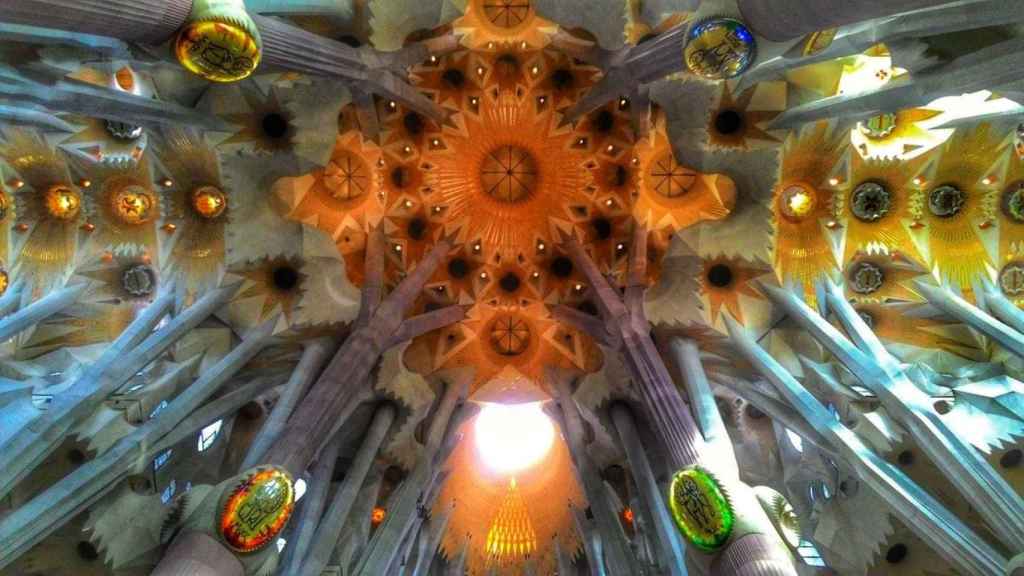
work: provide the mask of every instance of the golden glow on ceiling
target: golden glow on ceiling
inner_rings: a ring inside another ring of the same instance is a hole
[[[220,189],[213,186],[203,186],[193,191],[191,199],[193,208],[197,214],[206,219],[213,219],[219,217],[225,210],[227,206],[227,197]]]
[[[543,459],[551,448],[556,433],[551,419],[544,413],[540,402],[511,405],[485,403],[475,421],[475,439],[478,456],[494,472],[505,475],[513,475],[529,468]]]
[[[796,221],[800,221],[811,213],[814,208],[816,203],[816,199],[813,191],[799,184],[794,184],[784,189],[781,196],[779,208],[782,214],[787,218]]]
[[[44,197],[44,201],[47,213],[53,218],[60,220],[67,221],[75,219],[79,213],[81,206],[81,198],[78,192],[66,185],[59,184],[50,187],[45,193]]]
[[[528,557],[537,550],[537,538],[521,494],[518,490],[516,481],[513,477],[509,482],[508,491],[487,534],[486,550],[489,564],[504,565],[521,558]]]
[[[145,223],[151,221],[154,216],[155,197],[146,189],[140,185],[130,184],[116,191],[111,197],[111,201],[114,214],[124,223],[133,225]]]

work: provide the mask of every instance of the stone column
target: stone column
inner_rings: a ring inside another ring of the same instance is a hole
[[[25,25],[52,28],[93,35],[113,37],[129,41],[150,44],[161,44],[174,35],[187,19],[192,9],[193,0],[17,0],[0,3],[0,21]]]
[[[319,575],[327,565],[341,533],[373,462],[395,418],[395,408],[389,404],[384,404],[377,409],[364,439],[340,487],[335,494],[315,535],[299,574]]]
[[[122,479],[137,469],[146,467],[155,455],[218,418],[226,411],[236,410],[246,401],[261,393],[263,389],[244,389],[231,393],[203,406],[214,393],[272,341],[272,331],[278,319],[276,315],[263,324],[251,330],[243,341],[177,396],[165,409],[116,443],[100,456],[87,462],[18,509],[0,521],[0,568],[4,567],[72,518],[115,488]]]
[[[386,569],[394,563],[405,538],[415,522],[421,506],[429,507],[428,493],[432,488],[437,456],[447,437],[453,435],[462,419],[457,413],[464,409],[459,403],[465,398],[472,375],[470,371],[460,373],[458,381],[446,383],[445,390],[428,429],[424,448],[413,469],[392,496],[387,516],[376,532],[353,574],[360,576],[377,576],[388,573]]]
[[[384,350],[404,339],[410,339],[418,335],[419,330],[427,331],[462,319],[463,310],[443,309],[404,320],[404,315],[414,302],[428,278],[447,255],[451,245],[442,241],[423,258],[412,272],[380,303],[368,301],[365,297],[360,314],[364,318],[338,351],[295,411],[282,434],[262,458],[263,462],[283,467],[295,475],[301,473],[326,440],[330,438],[343,422],[339,417],[355,395],[365,388],[369,375]],[[432,319],[440,318],[443,322],[438,325],[418,321],[428,317]],[[381,241],[375,231],[368,242],[376,246]],[[445,312],[458,312],[458,316],[444,317]],[[418,330],[405,330],[414,324]],[[369,271],[367,276],[376,275],[376,271]],[[375,249],[368,248],[368,254],[372,254]]]
[[[632,414],[628,407],[618,403],[611,410],[612,418],[628,460],[639,491],[651,515],[651,524],[655,532],[662,558],[666,565],[667,573],[673,576],[686,576],[685,551],[661,494],[660,490],[649,463]]]
[[[302,356],[270,414],[251,445],[240,470],[246,470],[257,465],[264,454],[282,433],[290,416],[322,368],[333,348],[329,339],[323,338],[306,343]]]
[[[0,321],[0,341],[5,341],[36,325],[40,322],[76,303],[78,299],[85,291],[88,286],[85,282],[77,285],[63,288],[49,294],[14,313]]]
[[[951,0],[738,0],[737,4],[744,21],[756,34],[773,41],[779,42],[799,37],[814,32],[853,23],[948,3]]]
[[[562,246],[587,279],[601,317],[596,325],[593,318],[563,306],[554,308],[553,316],[583,330],[600,342],[620,352],[654,430],[660,438],[668,454],[669,466],[678,471],[692,466],[713,464],[704,435],[698,423],[672,378],[651,337],[651,326],[644,312],[644,297],[647,287],[647,229],[637,222],[630,251],[628,273],[623,292],[611,285],[575,237],[563,236]],[[716,553],[698,557],[720,567],[715,576],[737,576],[749,574],[780,576],[796,576],[791,560],[777,561],[780,555],[788,557],[788,553],[749,487],[730,476],[734,465],[727,468],[710,467],[731,494],[736,520],[731,539]],[[700,405],[697,409],[709,422],[711,414]],[[739,540],[747,541],[745,546],[737,547]]]
[[[166,552],[165,558],[181,559],[177,562],[163,563],[153,572],[151,576],[245,576],[245,571],[242,565],[232,553],[209,535],[198,532],[188,532],[177,537]]]
[[[637,563],[623,532],[617,513],[611,506],[607,496],[605,486],[586,449],[582,419],[572,395],[570,376],[548,369],[549,382],[557,392],[563,415],[566,435],[572,456],[583,488],[590,506],[603,546],[604,560],[611,575],[624,576],[637,573]],[[596,562],[602,562],[602,558],[596,558]]]
[[[300,574],[299,569],[310,549],[323,513],[334,470],[343,438],[340,431],[324,448],[310,474],[304,499],[298,505],[298,512],[292,523],[292,530],[286,545],[279,569],[280,574]]]

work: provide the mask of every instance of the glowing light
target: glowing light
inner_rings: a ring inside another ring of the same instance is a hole
[[[381,507],[376,507],[372,510],[371,517],[371,521],[374,526],[376,526],[383,522],[386,517],[386,510]]]
[[[195,190],[192,195],[192,205],[195,211],[202,217],[208,219],[214,219],[221,215],[227,207],[227,199],[225,194],[217,188],[212,186],[204,186]]]
[[[803,438],[793,431],[787,428],[786,430],[787,436],[790,442],[796,451],[802,453],[803,451]]]
[[[539,402],[513,405],[485,404],[476,419],[475,426],[475,434],[477,451],[483,461],[491,470],[503,474],[514,474],[529,468],[541,460],[549,451],[554,441],[555,431],[550,419],[543,411]]]
[[[629,507],[623,508],[622,514],[623,518],[628,524],[632,525],[634,521],[635,517],[633,510]]]
[[[81,199],[77,192],[65,185],[54,185],[46,191],[44,198],[46,209],[49,215],[54,218],[60,220],[73,220],[79,213],[81,206]]]
[[[244,25],[239,26],[227,21],[215,21],[211,20],[191,22],[182,28],[175,43],[175,53],[180,63],[189,71],[208,80],[216,82],[234,82],[247,77],[253,73],[259,64],[261,56],[261,49],[259,36]]]
[[[141,224],[149,221],[154,217],[153,208],[156,202],[155,198],[142,186],[131,184],[119,190],[111,197],[112,208],[118,219],[127,224]]]
[[[201,452],[205,451],[211,447],[215,442],[221,430],[223,423],[222,419],[217,421],[209,425],[202,429],[199,435],[197,443],[197,450]]]
[[[295,500],[297,502],[303,497],[307,490],[307,482],[302,478],[298,478],[294,484]]]
[[[816,202],[813,192],[801,185],[792,185],[785,188],[782,193],[780,199],[780,210],[785,217],[793,221],[799,221],[808,216],[814,209]]]

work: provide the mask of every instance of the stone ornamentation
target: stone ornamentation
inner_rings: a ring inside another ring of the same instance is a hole
[[[122,286],[128,294],[138,297],[143,297],[151,295],[154,290],[156,282],[156,277],[152,268],[143,264],[138,264],[127,267],[122,273]]]
[[[928,207],[930,212],[934,215],[940,218],[950,218],[960,213],[963,208],[966,201],[966,195],[963,191],[956,187],[951,185],[943,185],[932,190],[928,197]]]
[[[884,217],[889,211],[892,205],[891,193],[881,184],[876,182],[865,182],[855,188],[851,198],[851,211],[856,218],[865,222],[875,222]]]
[[[858,294],[870,294],[879,290],[882,286],[884,282],[884,274],[881,268],[876,265],[869,262],[860,262],[852,265],[849,272],[850,288]]]
[[[44,205],[49,216],[55,219],[65,221],[74,220],[79,214],[81,207],[81,198],[78,192],[69,186],[60,184],[49,187],[45,193],[44,198]]]

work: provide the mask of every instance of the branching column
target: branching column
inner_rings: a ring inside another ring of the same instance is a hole
[[[604,559],[610,574],[623,575],[637,574],[637,563],[624,536],[616,511],[612,508],[606,495],[604,483],[586,450],[582,420],[572,395],[572,375],[548,368],[547,373],[549,382],[557,392],[564,419],[566,436],[575,465],[601,537]],[[603,558],[598,557],[595,561],[601,563]]]
[[[152,331],[166,313],[173,302],[173,290],[169,290],[154,301],[134,320],[96,362],[88,367],[65,391],[55,397],[48,410],[40,414],[25,427],[5,436],[0,443],[0,469],[9,470],[0,480],[0,496],[5,494],[45,459],[75,427],[91,415],[105,399],[138,372],[155,360],[183,336],[197,326],[232,297],[241,284],[236,284],[210,290],[191,306],[178,314],[165,326],[156,332]]]
[[[793,576],[795,572],[790,557],[749,488],[730,476],[730,472],[716,465],[716,458],[710,454],[697,422],[672,379],[650,335],[651,329],[643,308],[647,282],[647,229],[638,223],[632,241],[626,287],[623,296],[611,285],[575,238],[563,236],[563,247],[588,280],[593,298],[600,312],[601,321],[565,306],[556,306],[553,311],[556,318],[576,326],[607,346],[621,353],[653,426],[668,452],[670,465],[678,470],[700,464],[716,473],[732,495],[737,520],[732,539],[713,557],[713,570],[722,576],[761,575]]]
[[[653,526],[659,546],[661,557],[666,564],[667,574],[674,576],[685,576],[685,550],[676,531],[649,463],[632,414],[628,407],[618,404],[612,408],[611,415],[628,460],[639,491],[652,517],[650,521]]]
[[[366,269],[367,279],[363,292],[360,317],[354,330],[334,357],[290,419],[284,432],[263,458],[262,462],[283,467],[295,476],[301,474],[326,440],[331,437],[355,406],[351,399],[367,386],[369,374],[384,351],[390,347],[419,335],[461,320],[465,312],[457,305],[403,320],[404,315],[413,304],[430,276],[447,256],[450,246],[446,241],[440,241],[394,291],[381,301],[384,243],[379,230],[372,233],[368,240]]]
[[[451,245],[443,239],[432,249],[391,293],[384,297],[384,233],[378,228],[368,234],[366,253],[366,277],[361,298],[361,310],[352,332],[290,418],[284,430],[266,453],[257,462],[282,468],[296,478],[300,476],[329,439],[333,437],[361,401],[369,396],[370,374],[383,352],[392,346],[433,330],[461,320],[465,312],[459,305],[445,308],[403,320],[430,276],[447,256]],[[165,558],[161,564],[185,561],[180,558]]]
[[[446,383],[445,390],[427,431],[425,445],[413,469],[395,492],[389,505],[389,512],[383,523],[379,526],[353,574],[360,576],[376,576],[387,573],[387,568],[393,564],[407,535],[412,527],[421,508],[430,508],[428,493],[432,490],[439,452],[443,453],[442,447],[447,444],[463,419],[458,413],[464,409],[460,403],[465,399],[472,373],[464,372],[457,375],[459,379]]]
[[[119,441],[102,455],[86,463],[64,478],[0,521],[0,567],[6,565],[117,486],[118,482],[130,474],[146,467],[155,455],[227,413],[231,413],[275,382],[254,383],[203,406],[209,398],[250,360],[271,342],[273,329],[278,319],[275,315],[264,324],[252,330],[240,344],[203,374],[156,416]]]
[[[365,437],[341,485],[333,497],[327,511],[319,525],[302,568],[298,574],[320,574],[327,565],[338,542],[343,528],[351,512],[373,462],[395,418],[395,408],[388,403],[377,408]]]
[[[370,50],[357,50],[338,41],[314,34],[292,24],[263,16],[252,16],[262,41],[262,59],[264,64],[318,76],[332,77],[364,84],[385,97],[397,100],[412,109],[437,121],[445,119],[442,109],[388,69],[388,60]],[[0,3],[0,22],[56,29],[159,46],[173,38],[189,19],[193,8],[193,0],[18,0]]]

